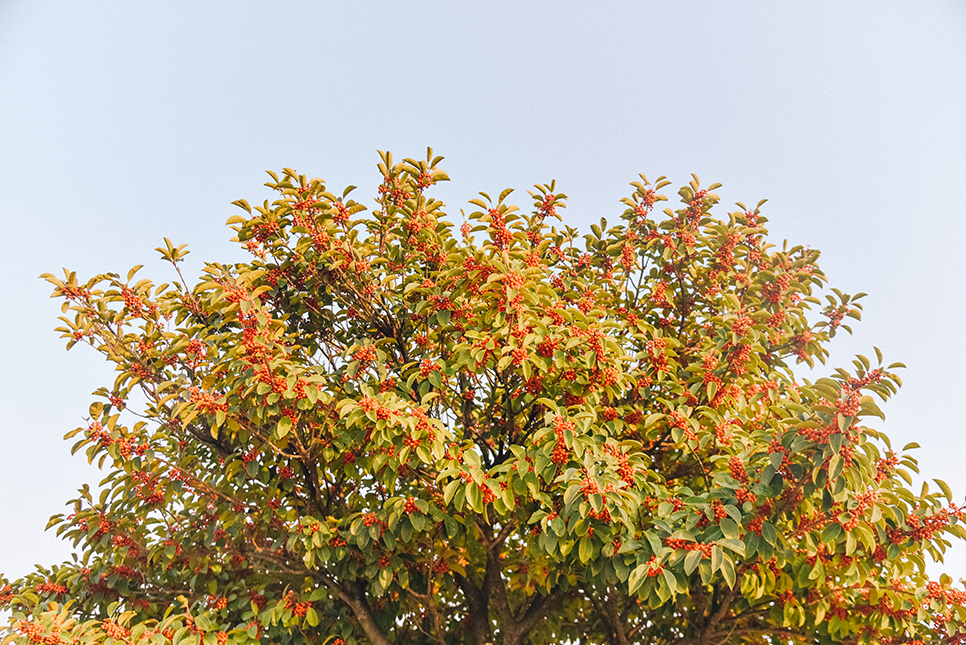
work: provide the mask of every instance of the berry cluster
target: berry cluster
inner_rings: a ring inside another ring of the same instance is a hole
[[[581,491],[585,499],[589,499],[593,495],[602,493],[596,480],[589,472],[585,472],[585,474],[581,481]]]
[[[219,401],[217,397],[197,387],[189,387],[190,397],[190,402],[195,403],[200,411],[210,414],[218,412],[227,412],[227,404]]]
[[[377,357],[376,348],[371,345],[367,345],[358,349],[353,356],[354,360],[359,362],[359,372],[361,373],[369,367],[371,363],[375,361]]]
[[[929,541],[938,533],[945,530],[950,524],[953,517],[961,519],[966,518],[966,507],[961,508],[951,503],[948,508],[942,508],[931,515],[911,515],[906,518],[905,523],[908,529],[894,528],[888,528],[887,533],[890,540],[893,544],[902,544],[909,538],[914,542]]]
[[[720,500],[713,500],[711,504],[712,518],[716,523],[728,516],[728,514]]]
[[[611,444],[606,444],[602,447],[604,452],[616,458],[618,462],[617,469],[617,474],[622,481],[629,485],[633,485],[637,469],[630,464],[629,456],[620,450],[618,446]]]
[[[518,289],[522,288],[525,282],[524,276],[520,274],[512,272],[509,272],[504,275],[503,281],[506,287],[510,289]]]
[[[675,538],[667,537],[665,542],[669,548],[676,549],[683,549],[689,551],[698,551],[702,552],[703,556],[709,558],[711,557],[712,549],[714,545],[712,543],[692,542],[679,538]]]
[[[36,592],[44,594],[60,595],[68,593],[68,588],[63,585],[49,582],[45,582],[36,586]]]
[[[746,487],[742,487],[735,492],[735,496],[739,502],[743,503],[747,502],[754,503],[756,500],[756,495],[747,488]]]
[[[784,293],[788,288],[792,278],[787,274],[783,274],[776,277],[774,281],[767,284],[762,287],[762,293],[769,302],[773,303],[780,303]]]
[[[295,595],[292,591],[286,595],[285,600],[284,607],[292,612],[294,616],[304,617],[311,606],[310,602],[298,602]]]
[[[218,611],[226,609],[228,602],[227,598],[223,596],[219,596],[209,595],[207,598],[208,607]]]
[[[572,432],[575,428],[573,423],[558,416],[554,418],[554,433],[556,438],[556,442],[551,458],[553,463],[558,464],[566,463],[570,458],[570,452],[566,446],[565,433],[568,430]]]
[[[507,228],[503,214],[496,208],[491,208],[488,212],[490,219],[490,235],[496,247],[501,250],[507,247],[513,241],[513,233]]]
[[[739,336],[743,336],[752,325],[753,323],[752,319],[744,313],[741,313],[732,320],[731,328],[734,333]]]
[[[898,464],[898,457],[890,452],[887,457],[879,460],[876,465],[876,471],[875,482],[880,483],[886,480]]]
[[[421,362],[420,367],[420,373],[423,378],[428,377],[432,372],[440,370],[440,366],[432,359],[426,358]]]
[[[645,342],[645,348],[649,357],[652,367],[657,371],[667,371],[667,358],[664,351],[668,342],[663,338],[657,338]]]
[[[730,458],[728,463],[731,476],[736,480],[740,482],[747,483],[749,479],[744,461],[739,456],[735,455]]]
[[[60,637],[61,629],[60,625],[55,625],[49,634],[45,634],[46,630],[40,623],[28,622],[24,620],[17,621],[17,629],[21,635],[27,638],[28,642],[36,644],[49,645],[60,645],[65,642]]]

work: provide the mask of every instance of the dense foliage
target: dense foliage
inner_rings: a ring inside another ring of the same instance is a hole
[[[759,207],[713,217],[717,196],[694,181],[680,190],[681,208],[658,214],[667,180],[634,182],[619,225],[595,224],[588,235],[554,224],[565,201],[552,185],[536,186],[527,214],[508,202],[511,192],[477,198],[460,226],[426,190],[445,177],[431,151],[424,161],[382,159],[377,208],[373,211],[292,170],[270,175],[277,198],[229,220],[253,260],[235,265],[209,264],[194,286],[180,277],[184,247],[159,248],[180,278],[170,285],[107,273],[88,280],[46,276],[64,302],[67,345],[90,344],[117,367],[116,381],[100,390],[73,449],[109,470],[98,495],[84,487],[70,514],[50,521],[79,551],[78,561],[0,583],[0,604],[14,611],[9,636],[23,643],[421,643],[965,643],[966,592],[926,577],[925,558],[940,556],[953,536],[964,538],[963,515],[945,484],[910,492],[914,460],[865,423],[900,384],[892,369],[862,357],[814,382],[795,376],[794,364],[824,362],[828,342],[860,308],[855,297],[827,288],[814,249],[769,245]]]

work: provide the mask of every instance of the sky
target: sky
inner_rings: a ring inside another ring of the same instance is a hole
[[[84,277],[144,264],[143,275],[161,283],[175,277],[154,250],[167,237],[190,248],[188,271],[196,275],[205,262],[247,260],[225,224],[238,197],[254,202],[267,198],[265,170],[289,167],[326,180],[331,190],[357,184],[356,200],[369,202],[379,181],[377,149],[419,159],[431,145],[453,180],[435,190],[455,216],[477,192],[516,188],[520,205],[528,205],[527,188],[554,179],[569,198],[566,222],[585,230],[602,217],[616,223],[638,172],[684,185],[695,172],[705,185],[722,182],[720,216],[734,203],[764,200],[772,239],[817,248],[830,283],[848,293],[867,292],[864,315],[853,336],[836,336],[828,371],[881,347],[887,361],[904,361],[903,390],[883,407],[888,419],[879,425],[899,447],[914,440],[923,476],[948,481],[961,504],[966,493],[966,427],[961,410],[966,400],[966,222],[961,191],[966,172],[966,4],[960,0],[809,2],[502,2],[167,2],[157,3],[0,0],[0,334],[0,571],[11,578],[70,557],[71,547],[43,528],[83,484],[101,477],[61,436],[84,423],[92,391],[113,381],[112,371],[94,350],[80,346],[67,353],[55,329],[60,310],[40,274],[69,268]],[[935,571],[966,579],[966,544],[960,544]]]

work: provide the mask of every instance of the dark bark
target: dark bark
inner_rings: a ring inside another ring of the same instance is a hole
[[[508,630],[503,640],[503,645],[522,645],[526,640],[530,632],[539,620],[543,619],[552,608],[559,602],[564,594],[557,588],[547,596],[536,596],[526,609],[522,616],[518,616],[514,623],[512,632]]]
[[[612,636],[616,645],[628,645],[629,643],[624,627],[625,619],[621,614],[618,604],[616,593],[608,593],[605,599],[605,610],[608,616],[608,619],[611,625]]]
[[[714,601],[711,612],[701,632],[702,643],[706,642],[710,644],[716,632],[718,624],[728,615],[730,608],[735,597],[735,589],[715,588]]]
[[[481,589],[474,584],[471,580],[459,574],[454,572],[454,579],[464,595],[471,619],[467,642],[473,645],[484,645],[491,640],[488,605],[488,599]]]
[[[531,596],[515,613],[510,606],[506,588],[502,573],[502,563],[500,557],[501,544],[508,531],[504,530],[494,540],[491,536],[492,528],[481,524],[480,528],[486,550],[486,569],[482,593],[491,601],[499,619],[503,645],[522,645],[533,628],[548,612],[563,595],[558,589],[546,596],[540,595]]]
[[[336,595],[349,606],[359,624],[373,645],[392,645],[385,633],[379,626],[372,611],[365,598],[365,590],[362,582],[358,580],[352,581],[343,586],[327,575],[323,575],[322,579],[325,585]]]
[[[718,633],[718,627],[728,618],[731,606],[736,596],[736,591],[722,586],[715,586],[710,596],[710,607],[707,591],[703,588],[696,590],[693,584],[691,591],[695,604],[693,625],[690,629],[691,635],[677,641],[675,645],[713,645],[730,632]]]
[[[699,579],[693,578],[689,582],[689,594],[693,605],[689,622],[692,625],[703,625],[707,618],[707,611],[708,597],[702,582]]]

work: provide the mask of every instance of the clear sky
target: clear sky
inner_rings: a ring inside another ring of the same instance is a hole
[[[83,424],[91,392],[114,378],[97,353],[81,346],[67,354],[54,329],[59,308],[39,274],[67,267],[85,277],[144,263],[143,274],[161,282],[173,277],[154,250],[165,236],[192,249],[193,274],[203,262],[244,260],[225,224],[236,198],[263,199],[264,170],[291,167],[328,181],[332,189],[355,183],[368,202],[378,181],[376,149],[417,157],[432,145],[453,179],[436,192],[454,213],[478,192],[517,187],[520,203],[527,203],[526,188],[553,179],[571,198],[564,217],[585,230],[602,216],[616,222],[636,174],[666,175],[678,186],[696,172],[706,184],[723,182],[721,214],[737,201],[771,200],[765,207],[773,237],[819,249],[830,283],[848,292],[866,291],[864,322],[833,344],[833,365],[847,365],[855,352],[874,356],[873,345],[906,364],[904,390],[886,406],[884,428],[898,445],[917,440],[923,474],[950,482],[960,503],[966,493],[966,341],[966,215],[961,194],[966,177],[966,4],[960,0],[809,2],[503,2],[148,2],[0,0],[0,312],[0,571],[11,577],[68,558],[71,548],[42,529],[81,483],[99,478],[82,458],[72,459],[62,434]],[[966,578],[965,544],[950,553],[945,570]]]

